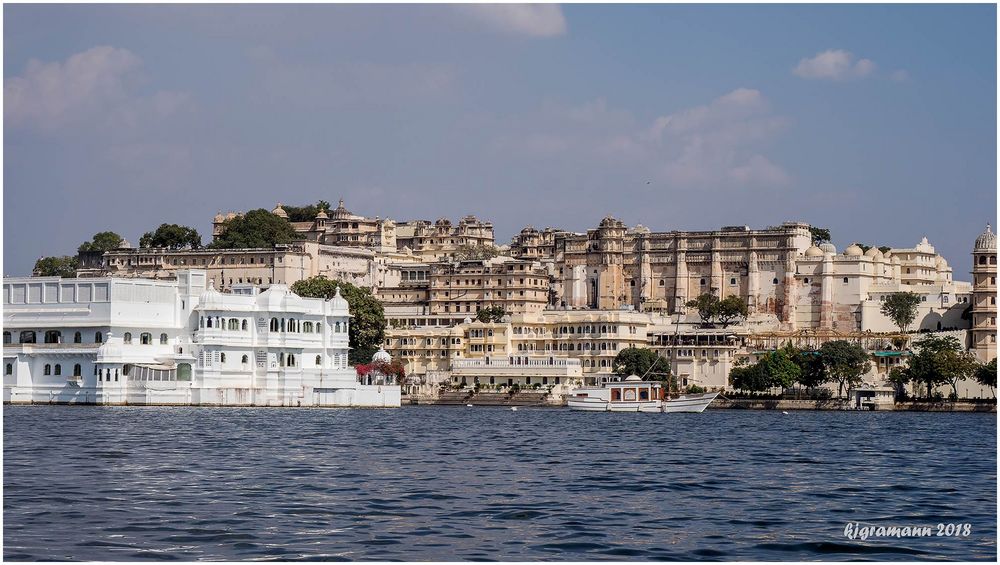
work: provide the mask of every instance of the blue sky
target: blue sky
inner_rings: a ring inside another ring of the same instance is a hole
[[[39,256],[68,254],[97,231],[113,229],[132,241],[163,222],[192,225],[208,240],[214,213],[343,198],[352,212],[401,220],[476,215],[494,221],[500,244],[526,225],[584,231],[608,214],[658,230],[710,229],[733,224],[761,227],[795,219],[830,228],[839,249],[854,241],[908,248],[926,235],[966,281],[972,241],[996,215],[996,7],[991,5],[890,5],[520,6],[4,5],[4,274],[27,274]]]

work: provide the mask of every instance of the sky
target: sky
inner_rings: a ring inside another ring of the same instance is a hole
[[[853,242],[910,248],[925,236],[954,267],[957,280],[969,280],[972,242],[997,213],[996,7],[992,5],[465,5],[6,5],[4,9],[4,275],[26,275],[41,256],[71,254],[97,231],[115,230],[133,244],[161,223],[189,224],[209,242],[214,213],[343,199],[353,213],[404,220],[474,215],[494,222],[499,245],[528,225],[585,232],[608,214],[655,231],[716,229],[725,225],[769,226],[796,220],[828,228],[839,250]]]

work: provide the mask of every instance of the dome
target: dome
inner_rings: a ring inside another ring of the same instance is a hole
[[[997,247],[996,236],[991,230],[991,225],[987,224],[985,231],[976,239],[974,251],[996,251]]]
[[[864,256],[869,257],[873,257],[873,258],[880,254],[880,250],[877,247],[873,246],[864,252]]]
[[[215,223],[221,223],[224,221],[224,217],[221,213],[221,211],[220,211],[214,216],[213,221]]]
[[[859,257],[864,255],[863,249],[855,243],[849,246],[845,249],[843,254],[846,256]]]
[[[384,362],[386,363],[391,362],[391,355],[382,348],[380,347],[378,351],[374,353],[372,358],[372,362]]]
[[[820,244],[819,248],[826,254],[836,254],[837,252],[836,247],[832,243],[827,242]]]
[[[647,234],[651,233],[651,230],[641,224],[638,224],[633,228],[633,232],[638,233],[642,233]]]
[[[633,374],[627,377],[626,376],[625,382],[635,382],[642,381],[641,377],[638,376]]]
[[[325,211],[326,210],[320,209],[316,216],[315,215],[315,219],[328,219],[328,216]]]
[[[272,214],[287,219],[288,215],[282,207],[282,204],[279,202],[276,207],[272,210]]]
[[[820,248],[815,246],[811,246],[803,253],[807,257],[818,257],[823,256],[823,252]]]

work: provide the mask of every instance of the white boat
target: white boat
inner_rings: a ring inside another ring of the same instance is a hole
[[[607,412],[690,412],[701,413],[718,396],[719,392],[682,395],[675,398],[668,398],[660,381],[645,381],[633,374],[622,381],[607,382],[598,387],[584,387],[573,390],[567,400],[568,407],[573,410]]]

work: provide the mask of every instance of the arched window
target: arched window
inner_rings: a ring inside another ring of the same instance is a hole
[[[213,326],[213,319],[210,315],[207,320],[206,328],[212,328]]]
[[[248,355],[244,354],[243,356],[242,354],[241,362],[244,366],[245,365],[248,363]]]
[[[8,362],[5,366],[5,375],[11,375],[12,373],[12,364]]]
[[[152,336],[149,332],[144,332],[140,334],[140,343],[143,345],[148,345],[152,343]]]
[[[336,333],[340,333],[341,329],[341,324],[338,320],[336,323],[335,321],[335,331]]]
[[[286,362],[285,354],[286,353],[283,352],[279,353],[279,365],[283,367],[284,367]]]
[[[7,331],[3,331],[3,343],[6,344],[11,344],[12,342],[12,336],[11,332]]]
[[[322,360],[320,355],[317,355],[315,359],[315,363],[318,367],[319,366],[322,364]]]
[[[221,353],[220,356],[220,360],[223,365],[226,361],[226,355],[225,353]]]
[[[82,376],[82,366],[79,364],[75,364],[74,367],[73,372],[73,376],[77,377]]]
[[[168,342],[168,335],[165,333],[161,333],[160,336],[160,344],[165,346]]]
[[[315,327],[315,329],[316,333],[321,333],[322,331],[322,322],[316,322]]]
[[[287,328],[289,333],[290,332],[296,332],[297,330],[296,325],[296,321],[293,319],[289,319]]]
[[[44,372],[43,370],[44,375],[51,375],[51,365],[49,364],[45,364],[44,367]]]
[[[248,328],[248,324],[247,320],[244,319],[242,322],[241,326],[241,330],[245,332]]]
[[[45,332],[44,339],[44,343],[49,344],[55,344],[61,342],[61,332],[57,330],[50,330]]]
[[[236,319],[229,319],[228,322],[228,329],[234,331],[238,331],[240,328],[240,320]]]
[[[129,332],[125,332],[124,335],[123,339],[125,344],[131,344],[132,340],[132,334]]]
[[[295,358],[294,354],[289,354],[287,360],[288,366],[293,367],[295,366]]]
[[[73,343],[77,344],[82,343],[82,333],[78,331],[74,333],[74,339]]]
[[[26,342],[31,344],[36,343],[36,335],[34,331],[21,331],[19,337],[19,343],[25,344]]]
[[[979,264],[982,265],[988,264],[987,263],[987,257],[985,256],[980,256],[979,260]]]
[[[131,364],[124,364],[122,370],[123,375],[128,376],[130,375],[132,366]]]
[[[279,326],[278,319],[276,318],[272,318],[270,322],[270,331],[274,332],[279,331]]]
[[[95,333],[95,343],[103,343],[103,337],[102,332],[99,331]]]
[[[303,332],[306,333],[312,333],[313,331],[313,323],[309,321],[307,321],[303,323]]]

